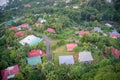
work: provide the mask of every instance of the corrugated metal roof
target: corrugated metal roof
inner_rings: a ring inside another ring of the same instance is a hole
[[[65,64],[63,63],[67,64],[65,65],[74,64],[74,59],[73,55],[69,55],[65,56],[59,56],[59,64]]]
[[[91,52],[82,51],[84,52],[80,52],[79,55],[79,60],[80,62],[91,61],[93,60],[93,58],[91,54]]]
[[[33,57],[27,58],[28,64],[33,65],[37,65],[38,63],[42,63],[41,58],[40,56],[35,56],[37,57]]]

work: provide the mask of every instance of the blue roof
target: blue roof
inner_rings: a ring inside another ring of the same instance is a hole
[[[34,40],[29,44],[30,46],[35,45],[43,40],[41,39],[43,38],[37,38]]]
[[[33,66],[39,64],[37,63],[42,63],[41,58],[40,56],[35,56],[37,57],[33,57],[27,58],[28,64],[32,65]]]
[[[94,27],[94,31],[101,32],[102,32],[101,28],[97,27]]]
[[[67,64],[65,65],[74,64],[74,59],[73,55],[68,55],[64,56],[59,56],[59,64],[65,64],[63,63]]]
[[[112,33],[119,34],[117,31],[118,30],[113,29],[115,30],[112,30]]]
[[[13,22],[13,20],[8,20],[10,21],[6,21],[5,24],[7,25],[11,25]]]

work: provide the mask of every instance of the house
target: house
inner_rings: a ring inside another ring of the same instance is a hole
[[[111,38],[120,38],[120,34],[112,33],[110,35]]]
[[[67,0],[65,1],[67,5],[69,3],[72,1],[70,0]]]
[[[79,62],[90,63],[93,61],[93,56],[92,58],[91,52],[84,51],[79,53],[79,59],[78,57]]]
[[[59,64],[64,64],[65,63],[67,65],[74,64],[74,59],[73,55],[68,55],[66,56],[59,56]]]
[[[41,56],[41,57],[45,55],[45,52],[41,50],[34,50],[36,49],[32,50],[28,53],[28,57],[30,57]]]
[[[35,25],[36,27],[40,27],[41,28],[43,24],[40,22],[36,22]]]
[[[18,28],[16,27],[13,27],[9,28],[9,30],[18,30]]]
[[[80,2],[80,5],[83,5],[87,3],[88,2]]]
[[[13,65],[15,66],[8,67],[7,69],[3,70],[1,70],[1,74],[2,80],[7,80],[11,78],[14,78],[15,75],[19,73],[19,69],[18,65]]]
[[[120,34],[115,30],[111,30],[113,31],[109,33],[109,36],[112,38],[120,38]]]
[[[114,31],[113,29],[111,33],[113,33],[120,34],[117,32],[118,31],[114,29]]]
[[[120,50],[113,48],[112,47],[111,53],[112,51],[112,55],[116,58],[120,58]]]
[[[41,3],[40,2],[36,2],[37,5]]]
[[[9,28],[9,30],[21,30],[23,28],[24,29],[25,28],[29,28],[29,24],[25,23],[21,25],[20,25],[16,27],[17,26]]]
[[[42,41],[42,38],[37,37],[33,35],[29,35],[20,41],[19,42],[20,44],[25,45],[27,44],[31,46],[32,45],[34,45]]]
[[[29,4],[25,4],[24,7],[29,8],[32,6]]]
[[[38,20],[39,21],[42,23],[45,23],[47,21],[43,18],[39,17]]]
[[[112,25],[108,23],[106,23],[105,26],[112,27]]]
[[[10,21],[6,21],[5,24],[6,25],[13,25],[11,24],[15,21],[13,20],[8,20]]]
[[[80,7],[78,6],[73,6],[73,9],[78,9]]]
[[[21,27],[22,28],[28,28],[29,26],[29,24],[25,23],[26,24],[22,24]]]
[[[15,32],[15,37],[20,37],[24,35],[24,31],[20,31],[16,33]]]
[[[111,0],[106,0],[106,2],[111,3],[113,1]]]
[[[54,18],[55,21],[58,21],[60,19],[58,18]]]
[[[70,43],[72,44],[68,44],[66,45],[67,51],[72,51],[76,46],[77,48],[77,44],[75,43]]]
[[[101,30],[102,29],[98,27],[94,27],[93,31],[96,32],[104,32]]]
[[[56,2],[52,5],[55,6],[57,5],[57,2]]]
[[[47,32],[52,33],[56,33],[55,30],[56,29],[51,28],[47,28]]]
[[[37,56],[28,58],[27,59],[28,64],[34,66],[38,64],[38,63],[42,63],[41,58],[40,56]]]
[[[87,35],[90,35],[90,32],[88,31],[81,30],[83,31],[79,31],[78,35],[79,33],[79,36]]]

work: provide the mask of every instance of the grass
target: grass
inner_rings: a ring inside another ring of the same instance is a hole
[[[74,56],[74,60],[77,61],[78,61],[78,53],[72,52],[68,52],[66,49],[65,45],[62,46],[58,48],[52,52],[53,54],[53,58],[54,62],[58,64],[59,62],[58,63],[59,59],[59,56],[72,55]]]

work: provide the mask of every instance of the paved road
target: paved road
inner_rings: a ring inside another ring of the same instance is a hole
[[[43,39],[46,43],[46,51],[47,59],[48,61],[52,60],[52,56],[50,52],[51,52],[50,49],[50,45],[51,41],[47,36],[43,36]]]
[[[52,41],[53,40],[50,40],[47,36],[43,35],[42,37],[46,44],[46,51],[47,59],[48,61],[52,60],[52,56],[50,52],[51,52],[50,49],[50,45]],[[37,35],[40,34],[38,32],[34,31],[33,30],[30,26],[29,31],[30,31]]]

